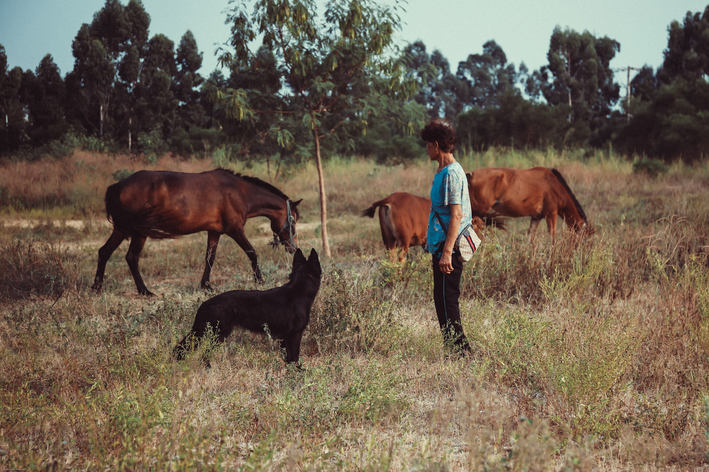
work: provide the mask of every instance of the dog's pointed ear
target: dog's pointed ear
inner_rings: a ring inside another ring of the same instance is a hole
[[[300,265],[301,265],[307,262],[300,248],[298,248],[295,253],[293,259],[293,267],[294,269]]]
[[[319,258],[318,254],[314,248],[312,248],[308,260],[309,263],[315,263],[315,262],[319,263]]]

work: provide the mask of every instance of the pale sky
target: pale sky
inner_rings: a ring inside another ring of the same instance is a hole
[[[484,42],[493,39],[503,48],[509,61],[517,67],[523,61],[531,71],[547,64],[546,56],[554,27],[570,28],[580,33],[586,30],[598,37],[607,36],[621,43],[621,50],[611,64],[614,68],[651,66],[656,69],[662,63],[668,37],[667,28],[673,20],[682,22],[687,12],[704,12],[708,0],[598,0],[588,1],[566,0],[440,0],[434,1],[410,0],[401,16],[403,27],[397,37],[400,45],[422,39],[429,53],[438,48],[451,64],[452,72],[470,54],[481,53]],[[73,68],[71,45],[82,23],[90,23],[95,12],[101,9],[106,0],[0,0],[0,41],[8,57],[8,66],[34,70],[46,53],[52,55],[63,76]],[[174,41],[176,48],[184,32],[191,30],[204,57],[201,73],[206,76],[217,67],[215,49],[229,39],[230,28],[225,23],[229,0],[143,0],[143,4],[151,19],[149,35],[161,33]],[[625,73],[615,76],[618,83],[625,85]]]

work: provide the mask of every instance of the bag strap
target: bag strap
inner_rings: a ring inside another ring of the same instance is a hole
[[[434,213],[439,222],[439,223],[446,234],[447,236],[448,230],[443,222],[443,221],[439,214],[434,210],[433,211]]]
[[[438,220],[443,230],[444,230],[446,234],[447,236],[448,230],[443,222],[443,221],[439,214],[434,210],[433,209],[434,214]],[[468,226],[472,226],[472,222],[471,224],[466,225],[463,229],[459,231],[459,233],[456,237],[456,245],[457,243],[457,238],[459,238],[462,233]]]

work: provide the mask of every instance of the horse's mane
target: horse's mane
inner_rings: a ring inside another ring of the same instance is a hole
[[[564,178],[559,171],[554,168],[550,168],[551,171],[556,177],[566,190],[571,198],[578,212],[582,218],[584,222],[587,222],[587,217],[585,213],[580,204],[567,183]]]
[[[219,168],[214,170],[222,171],[228,173],[233,176],[244,180],[248,182],[263,188],[278,196],[287,201],[291,199],[286,195],[280,190],[271,184],[264,181],[258,178],[250,176],[242,175],[241,173],[237,173],[231,170],[223,168]]]

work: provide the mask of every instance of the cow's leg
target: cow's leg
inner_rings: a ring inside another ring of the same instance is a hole
[[[399,264],[400,264],[404,263],[407,257],[410,246],[408,242],[404,242],[406,243],[403,243],[401,249],[400,247],[398,258]]]
[[[105,244],[98,250],[98,264],[94,282],[91,288],[98,293],[100,293],[102,289],[103,279],[104,279],[105,267],[113,252],[118,248],[125,238],[122,234],[115,231],[114,230]]]
[[[212,290],[210,283],[211,270],[213,266],[220,237],[220,233],[212,231],[208,231],[208,245],[205,258],[205,267],[201,283],[201,288],[207,290]]]
[[[139,263],[140,255],[143,249],[146,239],[147,238],[135,236],[131,238],[131,242],[126,256],[126,260],[138,290],[139,294],[144,295],[153,296],[154,294],[147,289],[141,276],[139,269]]]

